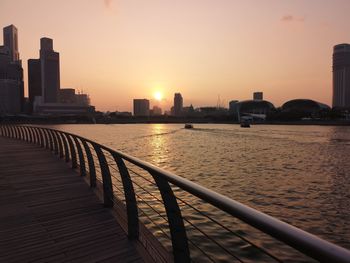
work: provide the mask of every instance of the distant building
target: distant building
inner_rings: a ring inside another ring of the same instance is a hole
[[[60,89],[60,76],[59,53],[53,50],[53,40],[49,38],[40,38],[40,59],[29,59],[28,62],[29,100],[35,114],[49,114],[53,115],[80,114],[88,114],[94,111],[94,107],[90,105],[90,97],[86,94],[76,94],[74,89],[70,88]]]
[[[335,46],[334,45],[333,58],[333,107],[344,108],[350,108],[350,44],[340,44]]]
[[[261,119],[265,119],[267,115],[268,114],[274,111],[275,109],[274,105],[270,102],[263,100],[247,100],[243,101],[237,102],[234,113],[234,116],[240,121],[242,116],[250,116],[254,118]]]
[[[19,59],[18,44],[18,39],[17,30],[15,26],[11,25],[3,28],[4,41],[4,45],[0,47],[0,115],[5,114],[15,114],[19,113],[23,111],[24,99],[24,93],[23,70]]]
[[[184,107],[183,108],[183,115],[187,117],[193,117],[195,114],[195,110],[192,104],[190,106]]]
[[[36,96],[42,96],[41,75],[41,64],[40,59],[29,59],[28,62],[28,89],[29,101],[30,105],[33,105]]]
[[[71,88],[63,88],[65,89],[60,89],[58,95],[58,102],[61,103],[74,103],[76,102],[76,98],[75,89]]]
[[[157,106],[153,106],[152,110],[150,110],[150,115],[153,116],[158,116],[162,115],[162,110],[161,108]]]
[[[237,111],[236,107],[237,109],[237,106],[238,100],[233,100],[229,102],[229,111],[231,114]]]
[[[173,115],[176,116],[180,116],[182,115],[183,107],[183,99],[181,93],[175,93],[174,98],[174,104]]]
[[[53,40],[49,38],[40,38],[40,51],[41,71],[41,75],[42,95],[44,99],[44,103],[54,103],[58,102],[58,95],[60,87],[60,78],[59,57],[59,53],[53,50]]]
[[[9,49],[9,53],[11,60],[11,62],[14,62],[19,61],[18,41],[18,33],[17,29],[14,25],[10,25],[6,27],[4,27],[3,32],[3,36],[4,46],[5,46]]]
[[[313,100],[307,99],[294,99],[284,103],[281,108],[283,112],[302,112],[310,114],[314,114],[319,112],[322,110],[330,110],[330,107],[327,105]]]
[[[6,79],[0,79],[0,115],[3,114],[13,114],[20,113],[22,108],[21,107],[21,102],[20,100],[21,94],[18,81],[14,80]]]
[[[79,105],[86,106],[90,105],[90,99],[88,94],[84,94],[80,93],[81,94],[75,94],[75,103]]]
[[[254,92],[253,95],[253,100],[263,100],[263,92]]]
[[[134,99],[133,102],[134,116],[149,116],[150,114],[150,104],[149,100],[145,99]]]
[[[85,105],[80,105],[76,103],[44,103],[42,100],[43,97],[36,97],[33,107],[34,108],[34,112],[43,115],[87,115],[94,112],[95,108],[93,106]]]

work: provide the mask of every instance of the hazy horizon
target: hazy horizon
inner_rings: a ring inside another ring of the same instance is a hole
[[[350,1],[345,0],[327,1],[313,0],[307,1],[297,0],[293,1],[275,0],[254,1],[210,0],[171,1],[161,0],[138,1],[134,0],[105,0],[64,2],[55,0],[37,0],[35,6],[32,2],[21,0],[2,0],[0,4],[0,22],[1,28],[13,23],[18,29],[20,57],[23,63],[25,88],[27,95],[27,59],[39,57],[39,38],[46,36],[54,39],[54,50],[60,53],[61,88],[69,87],[88,92],[97,110],[124,111],[132,111],[132,98],[147,98],[154,101],[153,94],[158,91],[166,98],[159,105],[166,110],[172,105],[174,92],[180,92],[184,99],[184,105],[204,106],[217,105],[218,95],[225,107],[230,100],[239,100],[250,99],[254,91],[263,91],[265,99],[279,106],[285,101],[295,98],[309,98],[331,105],[332,89],[332,49],[335,44],[350,42],[350,19],[348,13],[350,9]]]

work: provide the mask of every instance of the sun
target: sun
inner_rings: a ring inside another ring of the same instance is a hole
[[[154,93],[154,97],[157,101],[161,101],[163,97],[162,93],[158,91]]]

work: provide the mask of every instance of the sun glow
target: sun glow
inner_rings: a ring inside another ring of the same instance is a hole
[[[158,91],[154,93],[154,97],[157,101],[161,101],[163,97],[162,93]]]

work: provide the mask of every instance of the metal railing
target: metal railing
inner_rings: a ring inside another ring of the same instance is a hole
[[[156,261],[169,261],[157,253],[157,248],[151,246],[144,233],[145,229],[154,235],[168,251],[172,253],[172,257],[175,262],[189,262],[193,261],[210,262],[222,261],[255,262],[259,261],[270,262],[284,262],[282,261],[308,262],[313,259],[322,262],[350,262],[350,251],[324,240],[206,188],[127,154],[112,149],[80,136],[50,128],[18,125],[0,125],[0,135],[25,141],[39,145],[50,150],[71,165],[72,169],[78,169],[81,176],[87,177],[91,188],[101,188],[104,206],[108,207],[119,206],[125,215],[126,229],[129,239],[140,240]]]

